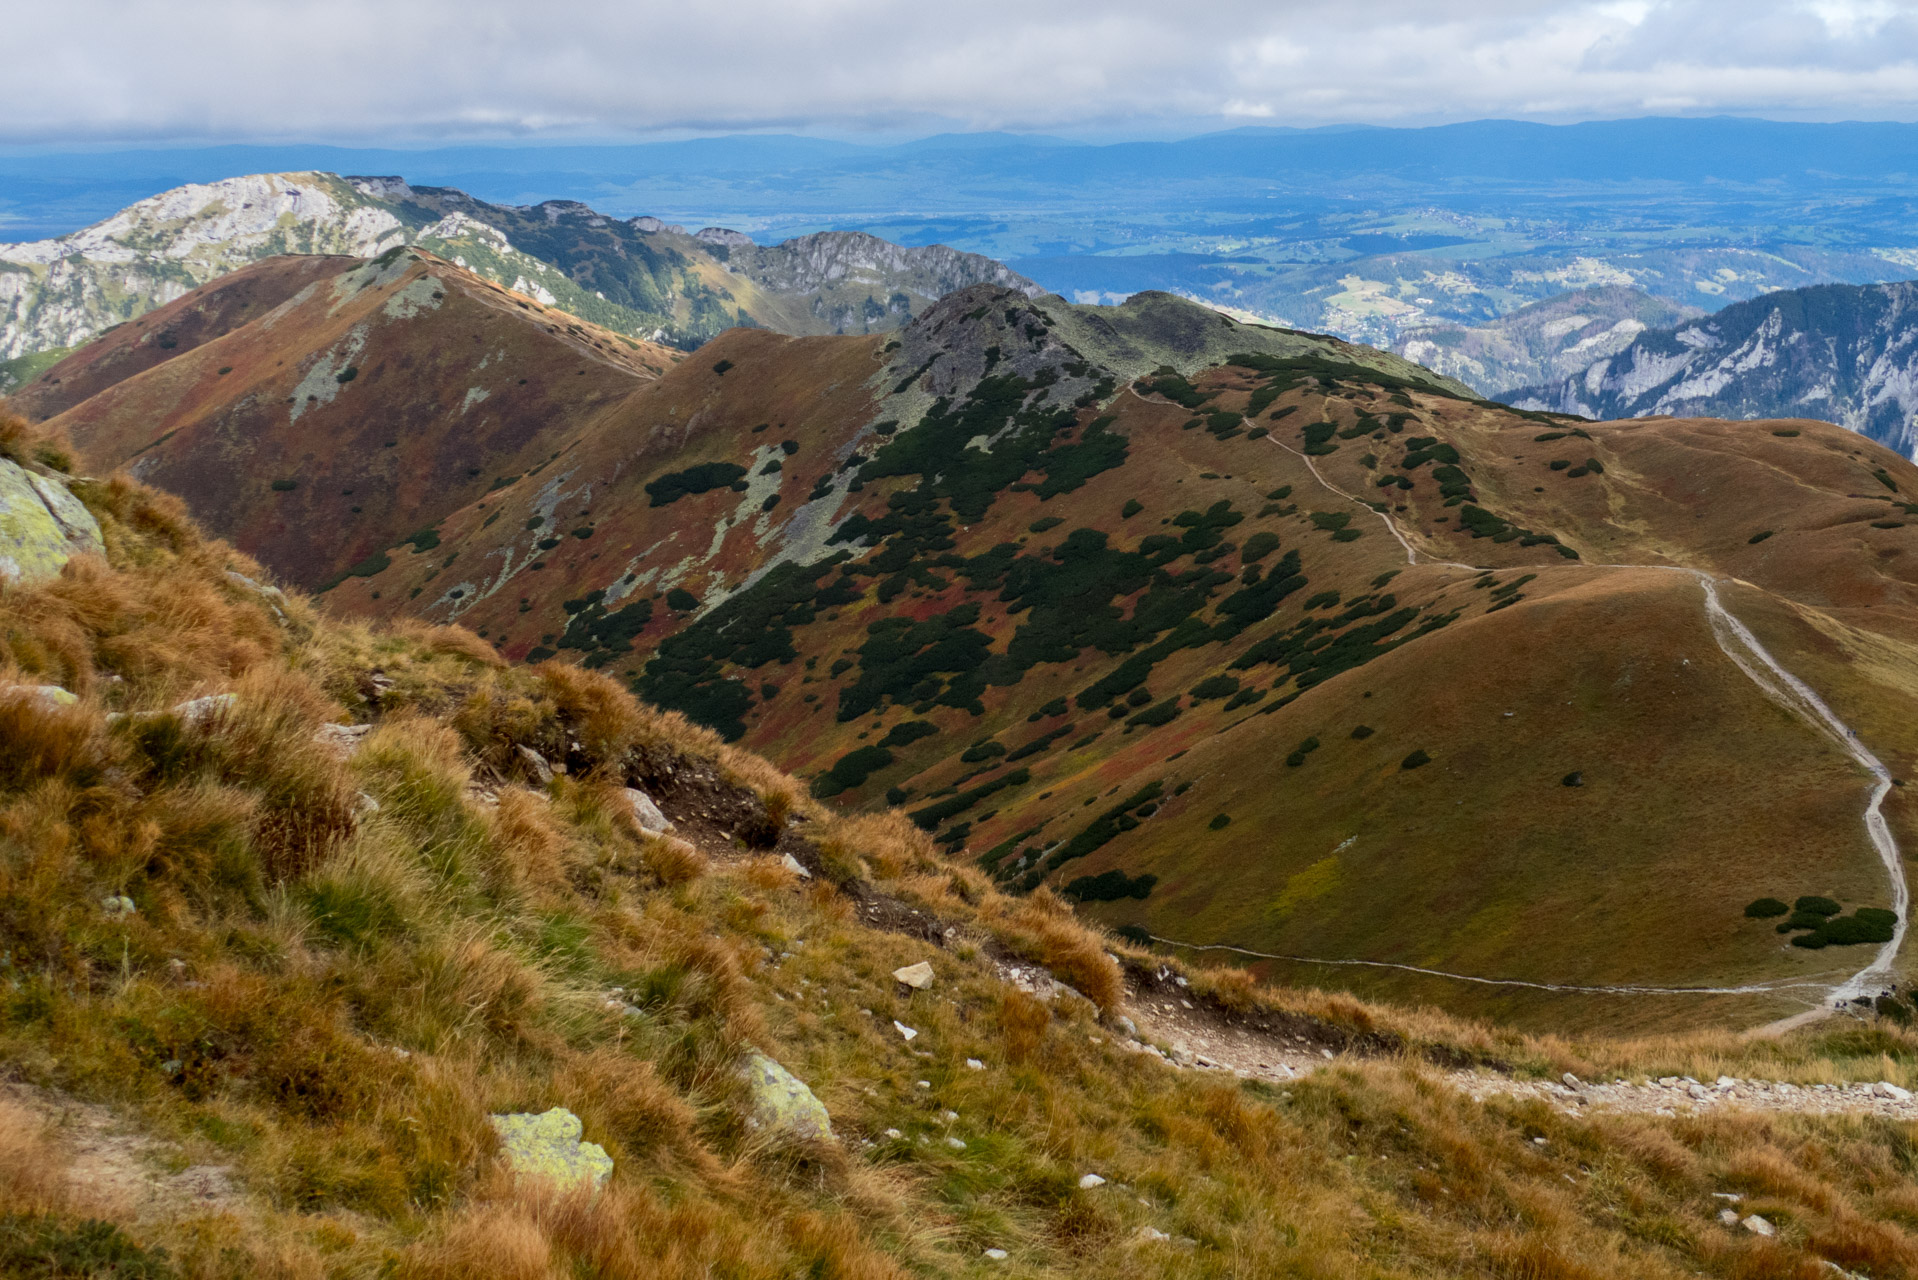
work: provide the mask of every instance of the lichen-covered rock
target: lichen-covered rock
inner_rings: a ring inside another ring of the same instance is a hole
[[[0,579],[10,582],[31,581],[55,575],[74,553],[100,551],[104,545],[97,521],[64,485],[32,472],[9,460],[0,459]]]
[[[748,1055],[740,1071],[748,1084],[751,1100],[750,1127],[792,1140],[833,1141],[829,1113],[806,1084],[796,1078],[779,1063],[762,1053],[754,1052]]]
[[[37,700],[50,707],[71,707],[78,704],[78,697],[59,685],[16,685],[0,688],[0,698],[25,698]]]
[[[581,1141],[583,1123],[567,1108],[555,1107],[543,1113],[508,1113],[488,1116],[501,1141],[503,1157],[514,1174],[545,1179],[565,1188],[590,1184],[597,1189],[612,1173],[613,1160],[599,1144]]]

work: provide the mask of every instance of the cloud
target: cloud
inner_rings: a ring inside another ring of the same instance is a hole
[[[962,5],[873,0],[732,0],[726,6],[627,0],[70,0],[11,6],[8,109],[0,115],[0,139],[13,142],[160,138],[385,140],[527,135],[613,136],[668,131],[806,127],[840,131],[929,129],[1119,130],[1213,121],[1422,123],[1489,116],[1578,119],[1680,109],[1828,118],[1918,118],[1918,0],[1499,0],[1437,5],[1419,0],[1200,0],[1172,6],[1160,0],[978,0]]]

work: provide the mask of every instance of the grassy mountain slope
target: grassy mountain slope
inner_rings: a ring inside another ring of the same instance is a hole
[[[372,263],[344,258],[277,259],[245,269],[85,348],[47,374],[48,408],[58,404],[64,386],[118,380],[50,420],[95,471],[123,467],[184,497],[210,527],[255,548],[290,580],[313,586],[374,560],[506,475],[524,474],[548,460],[584,421],[664,371],[677,353],[585,325],[419,251],[397,248]],[[135,372],[171,337],[178,343],[168,359]],[[297,284],[278,306],[261,309]]]
[[[1673,422],[1585,426],[1493,405],[1386,354],[1236,322],[1163,294],[1104,310],[978,285],[950,296],[897,337],[799,338],[735,329],[656,380],[628,382],[529,437],[512,465],[477,456],[451,405],[468,375],[455,352],[406,439],[453,480],[388,488],[376,536],[341,542],[351,450],[312,459],[289,491],[262,484],[308,436],[289,414],[232,443],[194,444],[176,479],[135,467],[204,506],[210,523],[351,615],[461,622],[513,661],[569,657],[802,773],[817,796],[852,809],[890,802],[1016,893],[1051,883],[1109,922],[1171,939],[1316,960],[1355,959],[1542,984],[1779,987],[1714,1002],[1713,1018],[1760,1021],[1802,1007],[1871,959],[1866,945],[1805,949],[1742,910],[1754,898],[1828,895],[1849,910],[1893,905],[1861,816],[1869,781],[1837,744],[1768,695],[1717,642],[1692,567],[1752,585],[1723,587],[1789,665],[1815,663],[1819,689],[1900,777],[1912,771],[1913,569],[1902,495],[1918,489],[1918,470],[1831,426]],[[1666,1025],[1695,1018],[1699,998],[1635,1000],[1266,960],[1274,971],[1541,1024]],[[63,416],[84,453],[155,418],[107,395]],[[205,378],[217,342],[123,383]],[[370,377],[344,386],[359,423],[393,393]],[[1915,834],[1901,788],[1886,809],[1902,838]],[[312,351],[312,338],[276,327],[274,351]],[[199,499],[186,484],[221,467],[223,489]],[[1874,646],[1888,657],[1854,664],[1819,655]]]
[[[54,581],[0,588],[0,664],[10,688],[56,682],[80,695],[70,707],[33,695],[0,698],[9,749],[0,773],[0,1267],[27,1275],[660,1278],[1190,1275],[1672,1277],[1902,1276],[1918,1265],[1906,1126],[1887,1119],[1714,1109],[1678,1117],[1585,1110],[1465,1087],[1436,1064],[1488,1063],[1523,1077],[1729,1071],[1811,1082],[1918,1075],[1918,1039],[1889,1021],[1769,1041],[1543,1042],[1158,962],[1081,926],[1055,897],[1008,898],[894,814],[837,814],[768,764],[567,664],[511,668],[460,628],[347,626],[262,586],[259,565],[196,532],[174,503],[125,478],[74,485],[104,527],[107,557],[77,557]],[[1154,971],[1190,984],[1165,988],[1247,1030],[1277,1027],[1337,1057],[1284,1089],[1126,1052],[1120,1012],[1158,991]],[[507,1170],[489,1114],[567,1106],[614,1163],[598,1194],[569,1194]],[[793,1141],[754,1127],[738,1064],[755,1050],[786,1064],[829,1109],[833,1141]],[[621,788],[655,795],[685,844],[643,835]],[[1717,1219],[1727,1189],[1777,1231],[1766,1238]],[[1092,997],[1032,994],[1011,970],[1065,979]],[[888,975],[924,959],[935,985],[913,992]],[[233,696],[206,716],[169,709],[191,694]],[[541,782],[521,748],[565,767]]]
[[[1857,947],[1806,951],[1741,912],[1755,897],[1827,894],[1850,906],[1884,907],[1888,890],[1859,818],[1868,784],[1833,743],[1767,698],[1714,642],[1696,582],[1675,572],[1606,570],[1604,564],[1690,565],[1749,580],[1774,608],[1901,646],[1911,641],[1913,569],[1890,482],[1918,488],[1918,472],[1837,429],[1682,423],[1570,429],[1355,366],[1303,363],[1290,336],[1236,326],[1233,340],[1285,352],[1121,388],[1063,337],[1101,315],[984,291],[954,296],[906,333],[900,345],[731,333],[621,405],[541,475],[479,499],[436,528],[461,565],[443,573],[435,550],[341,585],[328,598],[348,612],[462,621],[514,658],[575,657],[775,758],[844,806],[891,801],[1018,890],[1047,882],[1093,898],[1100,917],[1178,939],[1288,955],[1367,959],[1544,983],[1694,985],[1833,982],[1868,959]],[[1446,984],[1446,1003],[1520,1018],[1632,1023],[1691,1018],[1689,1007]],[[1907,683],[1876,670],[1841,673],[1821,687],[1837,705],[1910,707]],[[1430,997],[1435,985],[1413,975],[1313,970],[1315,979]],[[1723,1003],[1719,1016],[1762,1019],[1817,997],[1798,989]],[[1429,552],[1414,566],[1375,512],[1344,494],[1389,494],[1392,518]],[[1888,715],[1873,747],[1905,774],[1917,743]],[[1907,840],[1912,826],[1901,792],[1888,812]]]

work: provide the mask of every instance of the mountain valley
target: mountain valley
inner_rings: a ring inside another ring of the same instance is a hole
[[[851,811],[891,804],[1014,893],[1050,883],[1095,917],[1145,936],[1247,949],[1258,972],[1541,1025],[1640,1029],[1785,1016],[1872,964],[1867,947],[1798,948],[1742,910],[1759,897],[1828,896],[1849,910],[1899,909],[1860,815],[1872,784],[1845,749],[1719,634],[1692,570],[1715,576],[1725,606],[1860,733],[1896,777],[1911,773],[1913,563],[1904,544],[1918,469],[1841,428],[1811,423],[1587,423],[1494,405],[1411,363],[1334,340],[1248,325],[1164,294],[1098,309],[984,284],[954,292],[895,335],[796,337],[736,328],[684,359],[545,314],[431,256],[406,249],[374,264],[326,266],[334,283],[220,334],[219,284],[172,306],[205,318],[200,346],[133,373],[120,330],[48,373],[96,391],[46,418],[94,471],[121,467],[187,498],[201,519],[345,616],[467,626],[510,661],[578,661],[799,773],[819,798]],[[1649,1000],[1561,988],[1728,988]],[[373,323],[354,379],[341,384],[343,341]],[[1884,813],[1903,843],[1913,820],[1895,787]],[[396,300],[436,293],[446,304],[392,320]]]

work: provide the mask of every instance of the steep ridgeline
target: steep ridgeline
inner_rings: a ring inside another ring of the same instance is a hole
[[[821,233],[762,248],[738,233],[714,227],[691,234],[653,218],[612,219],[573,201],[552,201],[528,208],[490,204],[449,188],[413,188],[398,178],[342,178],[325,172],[257,175],[182,187],[134,204],[99,224],[53,240],[0,246],[0,389],[29,382],[64,352],[249,262],[287,253],[374,256],[403,243],[427,249],[503,286],[617,332],[690,349],[726,327],[744,323],[795,334],[872,332],[896,328],[948,291],[981,281],[1037,291],[1030,283],[993,260],[937,246],[905,248],[859,233]]]
[[[1678,326],[1640,333],[1627,345],[1545,382],[1499,396],[1516,406],[1607,418],[1706,414],[1726,418],[1811,418],[1840,424],[1909,457],[1918,449],[1918,282],[1871,285],[1825,285],[1768,294]]]
[[[88,469],[103,473],[119,467],[185,498],[203,521],[269,559],[288,581],[317,589],[404,540],[424,552],[432,523],[465,505],[503,474],[522,474],[548,461],[589,419],[668,369],[678,352],[593,327],[417,250],[395,247],[376,260],[290,255],[247,266],[114,331],[55,365],[15,399],[16,408],[51,422],[73,442]]]
[[[1583,373],[1593,362],[1616,354],[1646,330],[1670,327],[1705,314],[1696,308],[1680,306],[1630,287],[1608,286],[1578,290],[1536,302],[1483,324],[1435,324],[1407,331],[1394,341],[1391,348],[1402,356],[1467,383],[1482,394],[1490,396]]]
[[[1398,965],[1539,986],[1468,983],[1397,969],[1261,962],[1283,976],[1565,1027],[1749,1022],[1795,1011],[1869,965],[1897,895],[1862,818],[1871,783],[1842,744],[1793,708],[1763,665],[1725,639],[1691,567],[1724,576],[1717,598],[1902,778],[1918,763],[1918,648],[1918,468],[1838,427],[1704,422],[1593,425],[1504,408],[1394,356],[1236,321],[1163,294],[1099,309],[978,285],[949,296],[897,335],[794,338],[736,329],[530,453],[541,462],[482,472],[453,510],[419,518],[323,596],[335,612],[465,624],[514,661],[564,659],[596,669],[803,774],[818,797],[851,809],[891,803],[1016,893],[1051,883],[1116,927],[1281,956]],[[1830,897],[1845,923],[1828,929],[1747,916],[1748,903]],[[1563,987],[1738,987],[1723,994],[1632,998]],[[1913,838],[1902,788],[1884,810],[1900,841]]]

